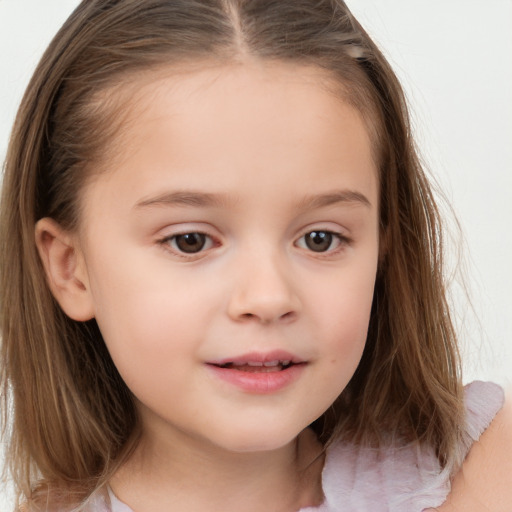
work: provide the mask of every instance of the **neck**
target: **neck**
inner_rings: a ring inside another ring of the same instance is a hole
[[[197,510],[212,512],[231,510],[243,510],[247,512],[259,512],[271,510],[278,512],[292,512],[308,506],[317,506],[322,502],[321,473],[323,464],[322,449],[312,432],[307,429],[288,445],[269,452],[243,453],[227,452],[211,445],[207,450],[199,441],[175,442],[171,443],[142,440],[132,456],[110,482],[114,493],[135,511],[154,512],[163,510],[184,511]]]

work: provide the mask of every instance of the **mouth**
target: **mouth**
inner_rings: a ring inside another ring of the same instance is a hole
[[[279,392],[290,386],[300,378],[309,362],[284,351],[275,351],[267,354],[257,353],[246,354],[242,356],[207,362],[213,376],[246,393],[255,394],[269,394]]]

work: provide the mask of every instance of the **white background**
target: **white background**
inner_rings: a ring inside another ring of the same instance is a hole
[[[456,262],[462,247],[466,262],[458,271],[469,284],[472,308],[461,292],[460,279],[456,278],[452,287],[465,367],[465,382],[478,378],[495,380],[510,389],[512,382],[512,64],[512,0],[347,0],[350,7],[390,60],[403,83],[412,108],[414,125],[423,157],[442,189],[462,225],[463,239],[452,229],[450,261]],[[50,39],[78,2],[74,0],[0,0],[0,161],[4,159],[9,133],[19,101],[35,65]],[[7,493],[0,490],[0,510],[9,511]]]

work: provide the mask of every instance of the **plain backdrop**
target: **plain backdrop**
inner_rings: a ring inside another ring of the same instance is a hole
[[[392,63],[405,88],[411,107],[414,128],[424,160],[447,200],[446,213],[453,209],[461,225],[460,234],[453,219],[448,239],[450,272],[453,276],[452,291],[456,321],[461,340],[466,382],[476,379],[493,380],[509,388],[512,384],[512,64],[512,0],[348,0],[349,6]],[[0,0],[0,161],[4,159],[9,133],[21,96],[37,62],[51,38],[77,4],[77,0]],[[0,490],[0,510],[10,511],[8,493]],[[465,297],[463,281],[470,292],[471,303]]]

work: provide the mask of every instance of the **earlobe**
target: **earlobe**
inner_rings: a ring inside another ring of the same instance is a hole
[[[35,230],[35,239],[38,251],[45,270],[47,281],[52,293],[65,313],[71,318],[77,321],[87,321],[94,317],[94,306],[90,290],[84,261],[73,236],[63,229],[57,222],[49,218],[43,218],[37,222]]]

